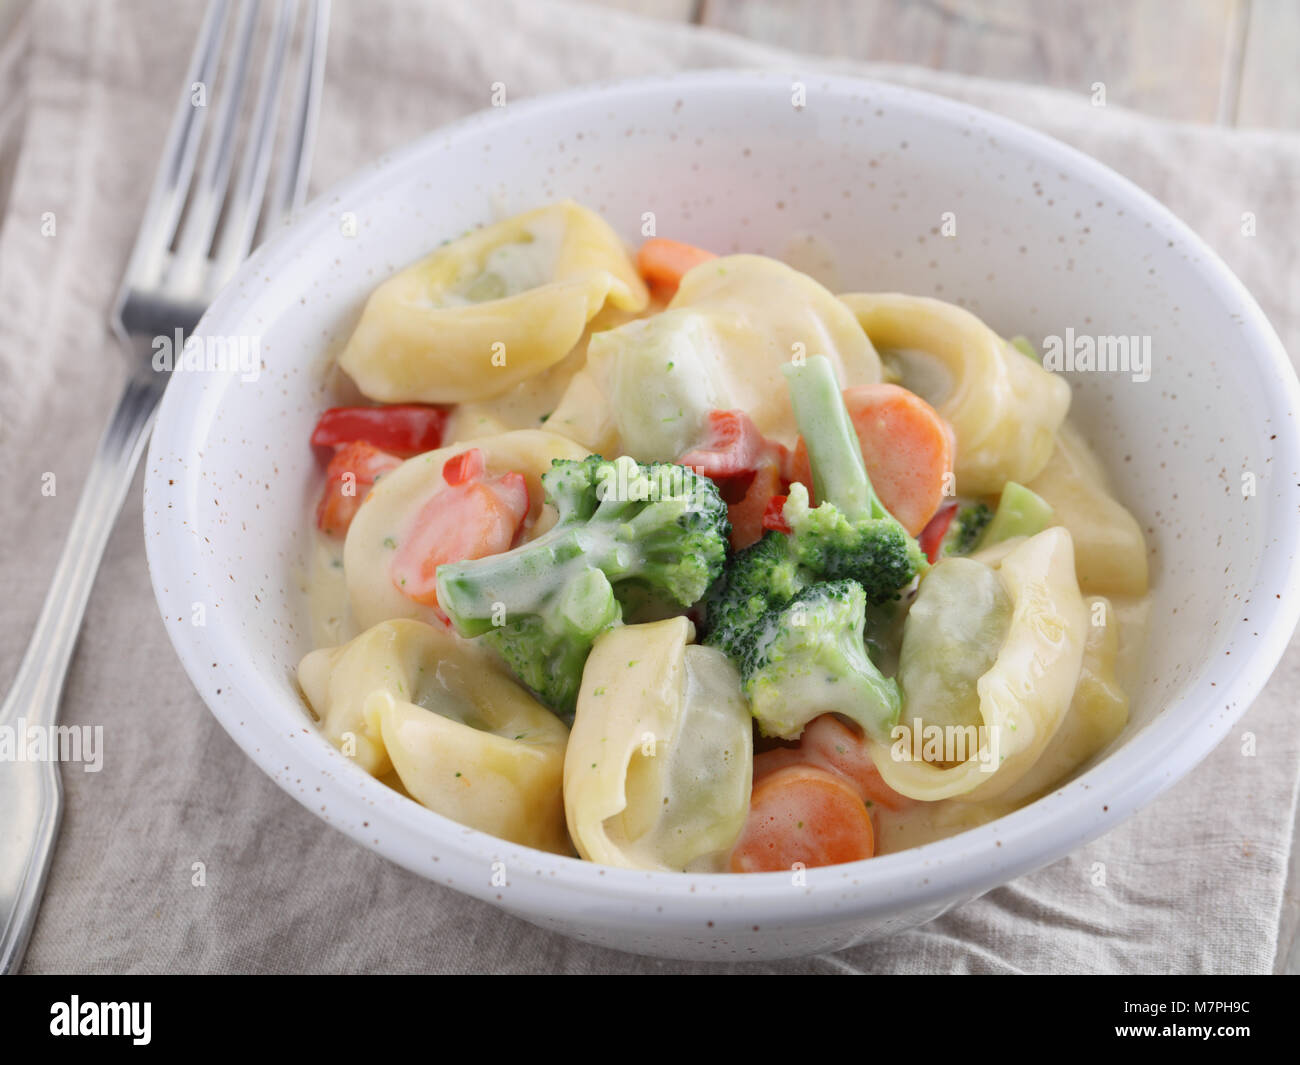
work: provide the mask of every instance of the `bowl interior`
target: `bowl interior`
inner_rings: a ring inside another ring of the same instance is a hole
[[[1003,334],[1149,336],[1150,380],[1119,373],[1074,374],[1073,417],[1100,453],[1120,499],[1135,513],[1149,536],[1153,589],[1151,633],[1121,748],[1168,713],[1204,713],[1203,700],[1182,697],[1229,678],[1255,647],[1239,620],[1281,610],[1278,569],[1259,586],[1265,549],[1294,535],[1275,518],[1295,489],[1289,412],[1294,380],[1258,352],[1272,340],[1252,304],[1180,225],[1132,187],[1071,151],[989,116],[916,93],[853,81],[808,82],[805,107],[793,107],[790,80],[772,76],[697,77],[573,94],[558,103],[516,104],[459,125],[377,164],[309,209],[294,229],[254,258],[199,327],[207,335],[256,338],[263,366],[255,382],[229,374],[195,374],[172,383],[150,466],[151,563],[161,536],[182,553],[187,591],[159,586],[166,614],[178,615],[177,601],[200,602],[241,660],[241,684],[259,689],[257,712],[299,745],[329,746],[317,734],[300,735],[307,720],[293,680],[298,659],[310,648],[302,584],[318,467],[306,439],[328,401],[323,372],[376,283],[449,237],[501,215],[569,196],[597,210],[632,244],[652,219],[656,231],[721,251],[755,251],[782,257],[842,290],[895,290],[943,298],[970,308]],[[190,631],[192,618],[168,617],[177,645],[214,636]],[[363,775],[340,758],[333,763],[340,778]]]

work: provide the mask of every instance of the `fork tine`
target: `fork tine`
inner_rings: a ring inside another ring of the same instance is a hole
[[[175,111],[122,287],[119,304],[123,302],[129,289],[157,279],[177,225],[194,169],[207,108],[195,106],[192,101],[193,85],[212,85],[219,58],[228,0],[210,0]]]
[[[328,36],[330,0],[311,0],[304,35],[304,54],[295,111],[295,122],[290,132],[291,138],[285,166],[280,174],[267,217],[267,229],[301,206],[305,197],[310,163],[315,137],[322,85]]]
[[[252,46],[257,10],[255,0],[241,0],[234,39],[234,53],[218,92],[218,110],[213,140],[209,144],[201,173],[190,195],[189,207],[181,227],[177,249],[171,264],[168,282],[185,292],[197,291],[227,188],[235,150],[235,135],[247,80],[248,56]]]
[[[275,135],[275,119],[284,78],[286,54],[298,0],[281,0],[277,5],[274,27],[263,65],[260,92],[249,129],[249,145],[245,150],[238,179],[227,206],[225,219],[214,255],[213,280],[216,285],[223,285],[240,261],[246,256],[252,244],[269,174]]]

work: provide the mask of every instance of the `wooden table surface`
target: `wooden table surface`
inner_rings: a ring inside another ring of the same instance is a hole
[[[1300,130],[1300,0],[586,0],[593,3],[663,19],[703,25],[802,52],[845,58],[916,64],[958,73],[1027,82],[1091,94],[1097,82],[1104,84],[1107,102],[1167,118],[1229,125]]]

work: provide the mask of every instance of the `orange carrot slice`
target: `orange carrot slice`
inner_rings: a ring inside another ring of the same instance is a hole
[[[877,769],[862,734],[833,714],[823,714],[808,724],[801,737],[800,751],[806,762],[836,774],[851,784],[868,806],[879,805],[895,811],[912,805],[912,801],[888,786]]]
[[[941,505],[953,461],[952,434],[944,419],[925,400],[898,385],[875,384],[846,389],[843,396],[861,444],[866,469],[879,500],[913,537],[921,532]]]
[[[408,598],[428,606],[437,606],[436,570],[443,563],[484,557],[509,550],[529,510],[528,487],[522,474],[510,472],[489,481],[475,479],[447,485],[425,503],[393,557],[389,571],[395,586]]]
[[[683,276],[693,267],[716,257],[713,253],[686,243],[657,237],[648,239],[641,247],[637,256],[637,268],[643,278],[663,298],[668,299],[674,294]]]
[[[766,872],[791,870],[799,862],[805,867],[827,866],[874,856],[874,832],[867,808],[856,792],[842,779],[822,769],[793,764],[764,776],[753,790],[749,815],[729,862],[732,872]]]

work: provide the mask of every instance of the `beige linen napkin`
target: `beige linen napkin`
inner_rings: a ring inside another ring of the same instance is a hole
[[[195,694],[176,659],[157,615],[145,568],[138,484],[109,547],[67,688],[65,721],[104,727],[103,771],[66,770],[67,811],[44,905],[27,958],[28,971],[380,971],[680,972],[713,967],[644,959],[576,944],[410,875],[347,840],[277,789],[229,740]],[[200,5],[163,0],[69,2],[36,3],[0,79],[0,194],[9,187],[0,236],[0,582],[0,679],[12,676],[46,587],[96,439],[118,389],[123,364],[105,337],[105,318],[134,233],[200,13]],[[500,0],[336,2],[313,188],[321,190],[386,149],[488,103],[491,83],[506,82],[512,99],[586,82],[691,67],[772,66],[793,71],[850,70],[945,93],[1038,126],[1096,156],[1149,189],[1207,238],[1253,290],[1293,353],[1300,350],[1300,138],[1158,122],[1064,94],[906,69],[812,61],[722,35],[577,7]],[[1098,842],[912,932],[836,955],[732,968],[746,972],[1269,971],[1275,961],[1295,810],[1300,740],[1293,713],[1300,687],[1300,656],[1293,651],[1237,731],[1255,733],[1257,755],[1247,758],[1233,737],[1165,797]],[[1258,236],[1239,235],[1245,210],[1258,216]],[[206,864],[206,885],[192,884],[193,862]],[[56,474],[56,495],[40,492],[46,472]],[[42,235],[44,213],[53,211],[55,234]],[[1107,869],[1104,887],[1092,883],[1097,862]]]

